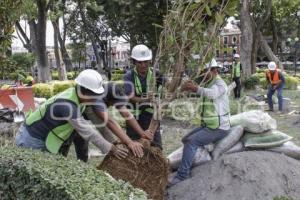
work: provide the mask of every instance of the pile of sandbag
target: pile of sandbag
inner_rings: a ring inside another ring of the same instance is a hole
[[[243,151],[256,150],[264,150],[282,153],[290,157],[300,160],[300,147],[299,147],[289,140],[293,138],[286,134],[276,130],[277,126],[276,120],[272,118],[269,114],[259,110],[251,110],[253,111],[244,112],[230,117],[230,122],[232,126],[229,134],[225,138],[214,145],[211,144],[202,148],[199,148],[193,161],[193,167],[211,160],[217,160],[223,153],[229,154]],[[177,170],[182,158],[183,147],[180,148],[171,153],[167,158],[168,158],[172,170]]]

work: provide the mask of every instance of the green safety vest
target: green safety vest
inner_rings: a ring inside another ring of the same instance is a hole
[[[80,109],[82,114],[85,110],[85,106],[81,105],[80,104],[78,97],[76,93],[76,88],[72,87],[50,98],[35,111],[34,112],[29,114],[25,122],[27,126],[31,126],[32,124],[42,120],[46,112],[48,107],[52,105],[57,99],[65,99],[74,102]],[[54,128],[48,134],[47,132],[46,142],[45,140],[47,150],[52,153],[57,154],[61,146],[70,136],[74,129],[71,125],[71,124],[66,121],[67,122],[63,124]]]
[[[212,129],[216,129],[219,128],[220,124],[220,116],[217,112],[215,108],[213,100],[203,96],[199,99],[202,103],[200,108],[201,116],[201,126],[204,126]],[[217,76],[217,77],[208,83],[203,87],[207,88],[211,88],[214,84],[216,80],[221,79],[220,76]],[[226,113],[225,115],[227,115]]]
[[[240,77],[241,73],[240,66],[240,62],[233,64],[233,77]]]
[[[143,94],[142,84],[141,83],[138,76],[138,73],[135,68],[133,71],[133,75],[135,90],[135,95],[139,97],[141,97]],[[143,92],[146,93],[148,92],[151,85],[151,83],[153,79],[153,72],[152,72],[149,67],[148,70],[146,80],[146,91]],[[144,111],[145,111],[149,113],[153,113],[154,112],[152,107],[148,107],[144,109],[141,108],[137,106],[134,111],[133,109],[132,112],[135,116],[141,115],[140,114]]]

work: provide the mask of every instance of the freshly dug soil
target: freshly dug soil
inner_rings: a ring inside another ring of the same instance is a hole
[[[135,187],[143,190],[149,195],[148,199],[163,200],[168,177],[169,166],[167,160],[163,156],[160,149],[153,147],[148,147],[144,145],[144,154],[143,158],[136,157],[130,152],[126,159],[119,160],[114,156],[110,153],[107,155],[103,161],[97,168],[101,170],[107,171],[110,175],[116,179],[121,179],[129,182]]]
[[[300,162],[281,154],[263,151],[248,151],[226,155],[215,161],[211,161],[207,163],[197,167],[192,170],[192,177],[168,189],[166,199],[173,200],[257,200],[273,200],[274,197],[279,196],[284,196],[299,199],[300,197]]]

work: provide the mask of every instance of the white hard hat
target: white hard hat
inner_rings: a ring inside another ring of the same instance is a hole
[[[271,61],[268,65],[268,69],[271,70],[276,70],[276,63],[272,61],[272,63]]]
[[[77,84],[97,94],[102,94],[104,91],[103,83],[103,79],[101,75],[96,71],[91,69],[87,69],[81,72],[80,73],[75,80],[76,84]]]
[[[222,66],[218,65],[218,64],[214,58],[211,60],[211,62],[205,64],[205,69],[211,68],[214,67],[219,67],[219,68]]]
[[[142,44],[138,45],[137,45],[133,47],[131,54],[131,58],[132,58],[138,61],[147,61],[152,59],[152,51],[146,46]]]
[[[240,55],[238,54],[234,54],[234,58],[240,58]]]

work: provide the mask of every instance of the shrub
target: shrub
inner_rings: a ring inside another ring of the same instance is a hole
[[[286,74],[285,79],[286,82],[285,87],[286,89],[297,90],[297,87],[299,82],[297,78],[296,77],[288,76]]]
[[[116,74],[125,74],[125,71],[120,69],[116,69],[111,73]]]
[[[51,76],[52,74],[52,80],[59,80],[59,76],[58,71],[52,71]]]
[[[17,73],[15,72],[13,72],[9,74],[9,79],[12,80],[16,80],[17,78]]]
[[[56,81],[52,83],[53,85],[53,95],[55,95],[71,87],[75,86],[75,82],[73,81]]]
[[[262,73],[256,73],[256,75],[260,78],[266,78],[266,73],[264,72],[260,72]]]
[[[244,85],[246,89],[254,89],[255,87],[255,86],[259,85],[260,81],[260,79],[258,75],[256,74],[254,74],[248,78],[244,80]]]
[[[49,84],[41,83],[37,83],[39,84],[34,84],[33,87],[34,96],[37,97],[50,98],[53,94],[53,86]]]
[[[233,81],[230,74],[221,74],[222,79],[224,80],[227,85],[231,84]]]
[[[32,84],[33,79],[34,80],[32,76],[27,76],[25,80],[24,81],[25,84]]]
[[[125,75],[122,74],[112,74],[111,79],[113,81],[123,80],[123,76]]]
[[[35,199],[52,200],[60,199],[69,200],[120,199],[146,199],[146,194],[140,190],[123,181],[116,181],[104,172],[95,169],[89,165],[79,161],[72,160],[59,156],[27,149],[21,149],[13,147],[0,147],[0,197],[2,200],[17,199],[22,199],[31,200]]]
[[[263,68],[258,68],[257,66],[256,71],[256,73],[264,73],[265,74],[266,69],[262,67]]]
[[[73,71],[71,72],[67,72],[67,78],[68,80],[72,80],[75,79],[76,75],[77,74]]]
[[[11,85],[5,84],[1,86],[1,90],[2,88],[3,90],[11,88]]]
[[[259,81],[262,88],[267,89],[268,87],[268,83],[266,79],[267,78],[260,78]]]

